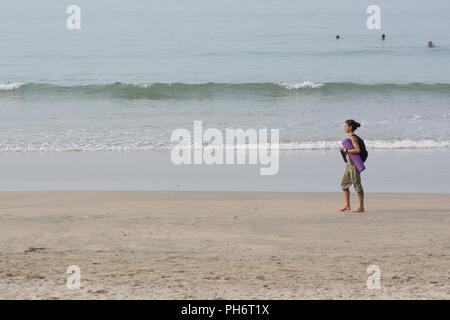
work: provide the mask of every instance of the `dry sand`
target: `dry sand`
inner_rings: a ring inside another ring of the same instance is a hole
[[[450,299],[450,194],[393,194],[367,193],[367,212],[363,214],[343,214],[336,211],[342,204],[342,193],[266,193],[244,192],[63,192],[0,192],[0,299],[311,299],[323,298],[330,299],[423,299]],[[81,267],[81,289],[70,290],[66,287],[67,269],[71,264]],[[368,275],[365,270],[371,264],[381,268],[381,289],[369,290],[366,285]]]

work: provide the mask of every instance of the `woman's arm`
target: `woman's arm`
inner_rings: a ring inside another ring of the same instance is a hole
[[[351,136],[350,138],[353,145],[354,149],[350,150],[348,149],[344,149],[344,151],[353,154],[359,154],[360,152],[360,148],[356,137],[355,136]]]

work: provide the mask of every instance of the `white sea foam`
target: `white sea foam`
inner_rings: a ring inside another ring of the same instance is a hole
[[[367,148],[382,149],[401,149],[412,148],[416,149],[421,148],[450,148],[450,140],[435,140],[429,139],[415,140],[405,139],[403,140],[392,140],[394,141],[385,140],[367,141],[366,144]]]
[[[365,140],[366,149],[411,149],[434,148],[450,148],[450,140],[439,140],[425,139],[419,140],[404,139],[400,140]],[[280,150],[302,150],[331,149],[335,149],[340,145],[340,141],[312,141],[308,142],[302,142],[280,143]]]
[[[295,90],[305,88],[320,88],[324,86],[324,84],[320,83],[316,83],[309,81],[302,81],[304,82],[292,83],[281,83],[282,86],[289,90]]]
[[[88,143],[71,143],[53,144],[49,143],[35,144],[28,144],[22,143],[17,145],[5,144],[0,144],[0,152],[60,152],[83,151],[91,152],[92,151],[170,151],[174,144],[168,143],[162,143],[139,141],[140,142],[130,143],[121,142],[115,143],[108,142]],[[429,139],[419,140],[413,140],[405,139],[403,140],[366,140],[365,143],[368,150],[375,149],[418,149],[441,148],[450,148],[450,140],[433,140]],[[317,141],[281,142],[279,145],[279,150],[291,151],[298,150],[324,150],[337,149],[340,145],[340,141]],[[258,145],[236,145],[233,149],[240,150],[256,150]],[[224,146],[226,150],[230,146]],[[270,144],[266,147],[270,148]]]
[[[142,83],[138,84],[131,84],[134,85],[138,87],[145,88],[149,88],[154,84],[152,83]]]
[[[0,91],[9,91],[16,90],[23,86],[25,84],[23,83],[0,83]]]

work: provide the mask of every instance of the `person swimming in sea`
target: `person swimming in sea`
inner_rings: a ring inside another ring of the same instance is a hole
[[[359,205],[358,209],[351,211],[354,212],[365,212],[364,203],[364,192],[363,187],[361,183],[361,178],[360,173],[357,169],[355,165],[352,161],[348,154],[361,154],[365,153],[367,157],[367,152],[363,140],[353,133],[361,124],[351,119],[345,121],[344,127],[344,131],[348,134],[354,148],[350,150],[342,147],[341,151],[345,154],[347,154],[347,164],[342,178],[341,185],[342,189],[344,193],[345,201],[345,206],[339,209],[340,212],[348,211],[351,210],[350,201],[350,193],[349,188],[352,184],[355,190],[358,195]],[[366,158],[361,158],[364,160]]]
[[[428,48],[432,48],[436,46],[435,45],[432,41],[428,41],[427,46]]]

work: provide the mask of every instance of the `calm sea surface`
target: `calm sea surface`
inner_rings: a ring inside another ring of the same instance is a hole
[[[352,118],[362,123],[360,134],[367,142],[368,148],[450,148],[450,1],[413,1],[257,1],[253,0],[127,1],[69,1],[53,0],[31,1],[17,0],[0,3],[0,152],[99,150],[158,150],[170,148],[170,133],[181,126],[192,130],[194,120],[202,120],[205,128],[279,128],[282,149],[323,149],[336,147],[336,142],[345,138],[342,127],[345,119]],[[381,9],[381,30],[370,30],[366,27],[367,7],[376,3]],[[81,9],[81,30],[68,30],[66,7],[76,3]],[[426,49],[428,39],[436,44],[436,48]],[[381,41],[381,33],[386,33],[386,41]]]

